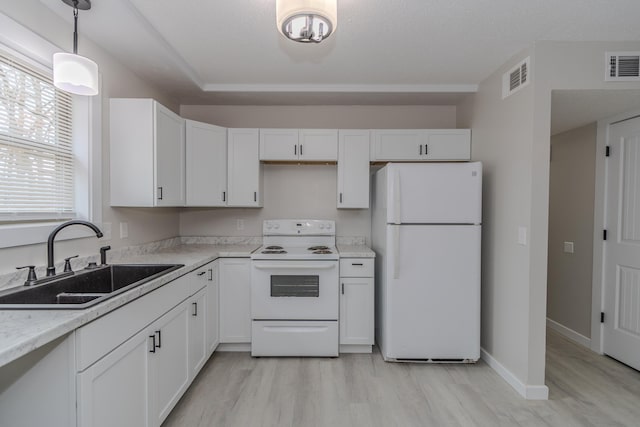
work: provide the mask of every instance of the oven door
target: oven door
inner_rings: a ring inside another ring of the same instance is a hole
[[[337,320],[339,308],[338,261],[256,260],[252,262],[251,294],[252,319],[257,320]]]

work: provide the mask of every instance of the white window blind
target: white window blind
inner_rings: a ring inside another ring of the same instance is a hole
[[[56,89],[49,74],[0,50],[0,221],[17,221],[74,217],[74,155],[72,141],[72,97],[67,93]]]

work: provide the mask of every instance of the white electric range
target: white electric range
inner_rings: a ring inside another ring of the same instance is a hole
[[[324,220],[266,220],[263,224],[263,245],[251,255],[252,356],[321,356],[338,357],[339,267],[339,257],[335,244],[335,222]]]

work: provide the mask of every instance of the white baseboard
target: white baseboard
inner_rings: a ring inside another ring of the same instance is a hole
[[[372,345],[347,345],[341,344],[339,347],[339,353],[372,353]]]
[[[216,349],[216,351],[223,352],[251,352],[251,343],[220,343]]]
[[[581,345],[585,346],[587,348],[591,349],[591,339],[561,324],[547,317],[547,326],[557,332],[574,342]]]
[[[524,398],[530,400],[548,400],[549,391],[547,386],[543,385],[527,385],[522,382],[510,371],[499,362],[490,354],[485,349],[481,348],[481,358],[513,388]]]

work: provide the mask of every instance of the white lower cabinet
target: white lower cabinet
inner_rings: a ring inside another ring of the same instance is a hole
[[[207,338],[207,315],[209,308],[207,293],[207,288],[205,287],[192,296],[190,300],[189,333],[189,378],[193,379],[204,365],[209,357]]]
[[[189,300],[183,302],[155,322],[148,330],[148,335],[150,339],[149,360],[148,364],[149,372],[149,417],[152,426],[159,426],[168,415],[190,384],[189,355],[189,326],[190,306]]]
[[[206,315],[206,338],[207,358],[213,353],[219,344],[220,340],[219,327],[219,260],[216,260],[211,263],[206,265],[206,278],[207,282],[206,299],[207,306]]]
[[[213,282],[213,262],[165,285],[158,289],[76,330],[77,408],[78,427],[126,426],[137,427],[158,427],[164,421],[206,362],[214,345],[211,341],[217,336],[217,312],[208,308],[217,306],[217,286],[209,287]],[[214,295],[209,294],[210,289],[214,289]]]
[[[246,258],[224,258],[219,260],[220,290],[220,328],[220,343],[251,343],[251,282],[250,259]]]
[[[374,341],[374,292],[373,259],[367,258],[345,258],[340,260],[340,318],[339,322],[340,330],[340,340],[341,352],[355,351],[360,352],[370,352]]]

